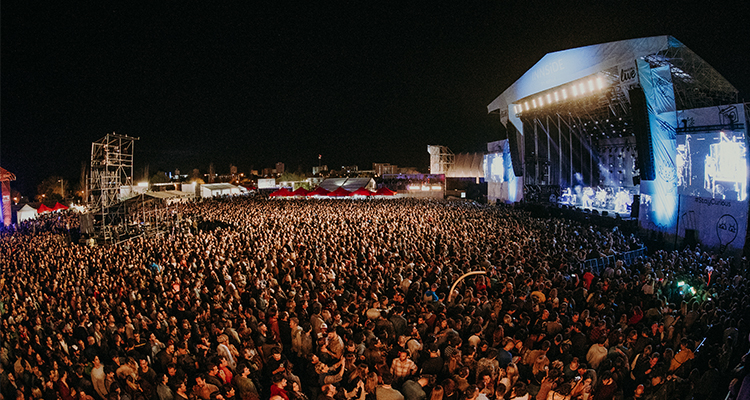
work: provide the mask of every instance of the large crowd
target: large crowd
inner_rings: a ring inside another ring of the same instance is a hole
[[[620,255],[643,247],[636,235],[558,218],[539,218],[517,207],[411,199],[367,200],[273,200],[236,197],[182,204],[177,221],[160,235],[139,237],[116,245],[86,246],[70,240],[79,225],[77,213],[57,214],[24,223],[0,235],[0,400],[246,400],[265,399],[430,400],[697,399],[750,398],[750,380],[746,370],[750,308],[747,262],[714,256],[697,248],[674,251],[655,250],[629,264],[618,261],[600,269],[587,269],[585,260]]]

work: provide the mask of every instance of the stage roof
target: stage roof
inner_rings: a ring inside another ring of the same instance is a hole
[[[187,197],[192,197],[193,195],[189,193],[179,191],[171,190],[166,191],[155,191],[157,192],[149,191],[145,192],[144,194],[151,197],[161,199],[169,199]]]
[[[330,192],[334,191],[338,188],[341,187],[345,189],[350,192],[354,191],[362,187],[368,188],[373,188],[375,184],[373,178],[328,178],[321,182],[318,186],[322,187]]]
[[[207,184],[201,184],[201,188],[205,188],[213,191],[216,190],[237,189],[238,189],[238,187],[229,183],[211,183]]]
[[[606,84],[623,85],[637,85],[636,66],[637,60],[647,61],[652,67],[663,66],[670,66],[678,110],[708,106],[716,103],[727,104],[735,102],[738,91],[707,63],[676,39],[667,35],[618,41],[564,50],[547,54],[500,95],[488,105],[488,113],[499,113],[504,124],[510,120],[521,131],[521,123],[513,108],[513,103],[533,95],[598,74],[609,80]]]

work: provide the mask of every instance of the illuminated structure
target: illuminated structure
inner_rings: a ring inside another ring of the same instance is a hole
[[[0,204],[0,208],[2,209],[2,213],[3,225],[7,227],[11,224],[11,220],[12,216],[11,211],[11,204],[10,197],[11,199],[10,185],[10,181],[16,181],[16,176],[12,173],[0,167],[0,193],[2,193],[2,201]]]
[[[428,145],[428,152],[430,155],[430,174],[444,174],[448,172],[453,165],[455,156],[451,150],[447,146],[433,145]]]
[[[521,195],[529,200],[557,199],[627,215],[634,195],[640,195],[639,222],[642,229],[668,242],[677,244],[685,235],[685,226],[679,227],[682,214],[699,217],[688,229],[715,225],[716,229],[706,229],[696,233],[703,244],[736,252],[742,248],[744,240],[734,240],[726,247],[726,235],[719,239],[716,224],[724,214],[731,215],[738,224],[723,223],[744,238],[747,224],[747,203],[746,108],[737,102],[737,90],[706,62],[672,36],[658,36],[593,45],[547,54],[487,107],[489,112],[498,115],[507,129],[513,168],[524,189]],[[496,192],[489,200],[513,201]],[[503,184],[488,178],[488,192],[493,193],[492,186]]]

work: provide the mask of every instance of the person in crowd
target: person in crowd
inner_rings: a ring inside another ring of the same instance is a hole
[[[85,246],[67,241],[68,230],[78,230],[80,214],[69,212],[23,222],[0,233],[0,393],[5,398],[34,397],[69,400],[153,400],[289,398],[349,397],[360,400],[428,395],[446,398],[581,398],[644,398],[691,391],[705,399],[711,395],[700,382],[727,382],[748,347],[748,261],[726,259],[696,247],[672,251],[659,250],[632,256],[642,245],[637,235],[568,218],[537,216],[525,208],[409,199],[353,201],[325,200],[272,201],[261,196],[209,199],[179,204],[182,220],[175,220],[161,236],[135,238],[116,245]],[[602,253],[615,255],[620,261],[601,271],[586,258]],[[460,281],[451,294],[451,287],[464,273],[480,271],[485,275]],[[689,282],[697,293],[680,289],[680,281]],[[434,376],[425,387],[416,373]]]

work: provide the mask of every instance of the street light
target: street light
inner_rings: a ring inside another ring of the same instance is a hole
[[[57,181],[61,183],[61,195],[63,200],[65,199],[64,192],[64,183],[63,179],[60,179]]]

